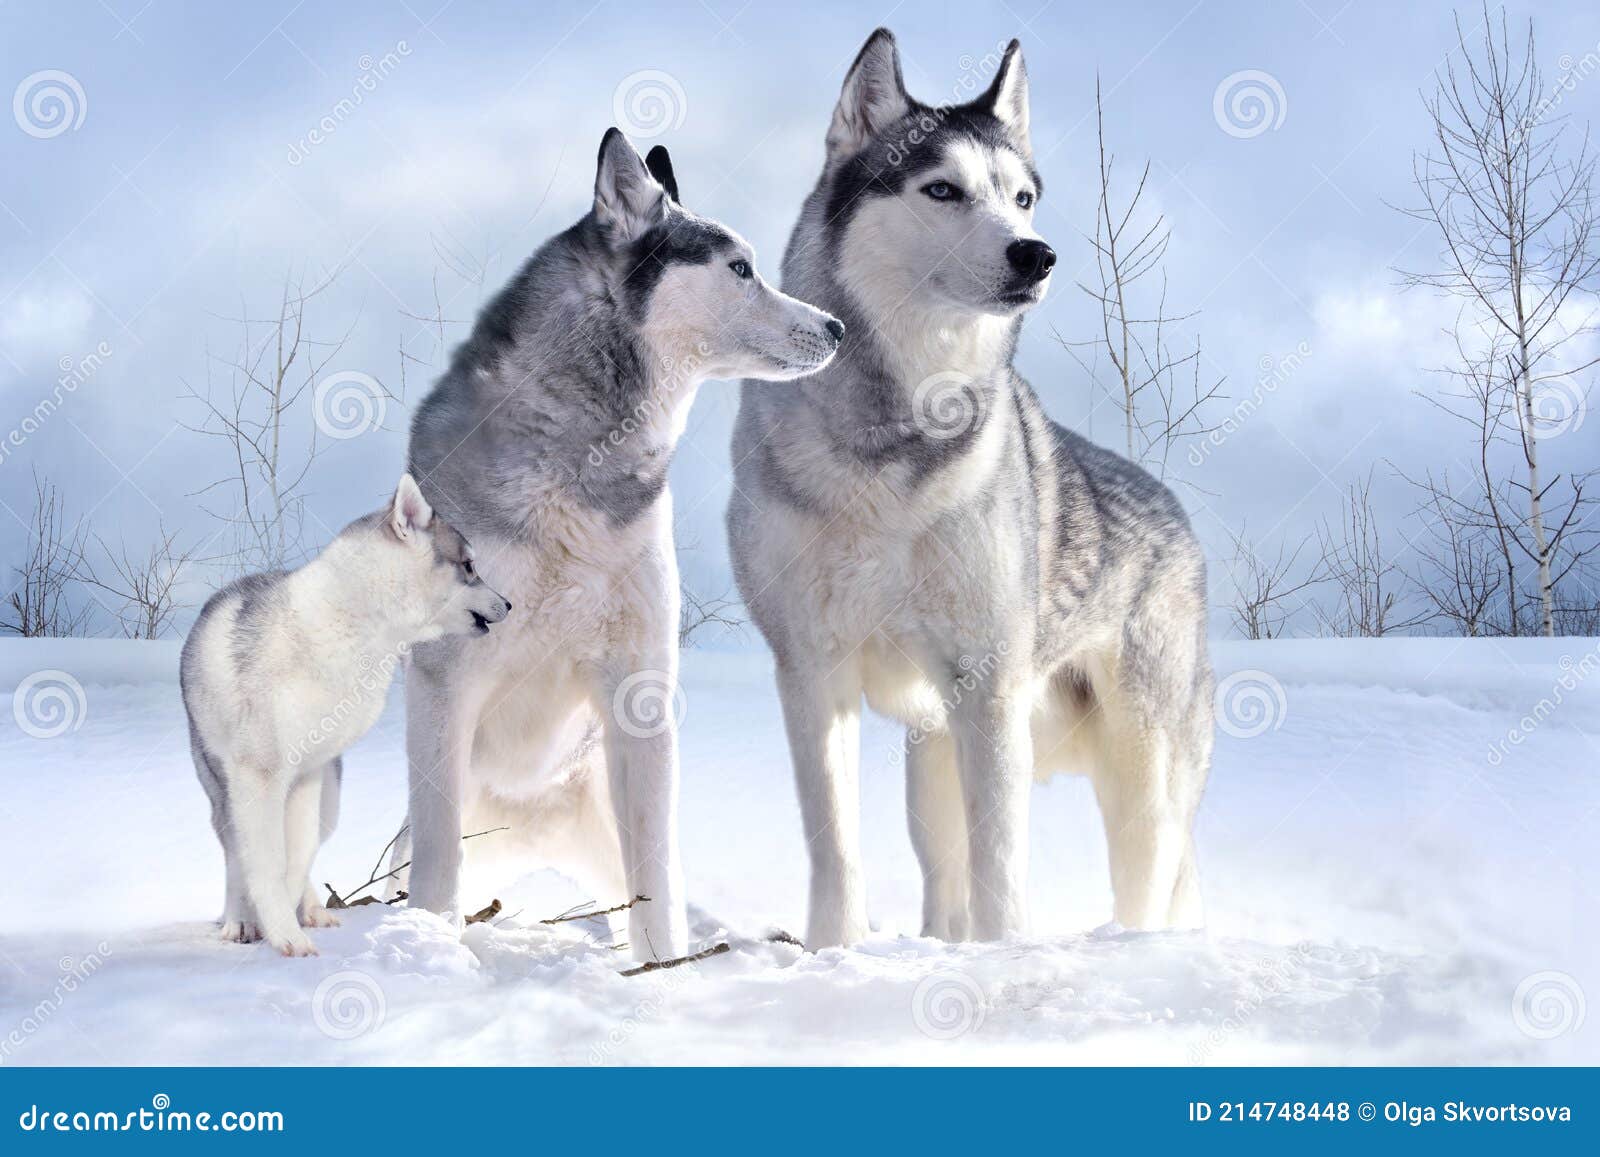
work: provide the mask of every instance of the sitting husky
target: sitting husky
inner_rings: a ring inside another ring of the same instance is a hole
[[[335,924],[309,882],[313,856],[337,823],[342,753],[371,728],[381,713],[393,671],[408,646],[447,636],[479,636],[506,617],[511,605],[479,578],[467,540],[433,513],[410,474],[401,478],[392,505],[359,519],[343,530],[320,555],[297,570],[246,576],[208,600],[182,648],[180,679],[197,773],[212,803],[212,821],[226,857],[226,894],[221,935],[235,941],[265,940],[286,956],[314,954],[312,943],[301,928]]]
[[[838,320],[772,288],[758,275],[751,246],[731,230],[683,208],[667,151],[653,148],[648,165],[614,128],[600,143],[592,211],[541,247],[487,308],[414,419],[409,464],[429,502],[469,535],[522,611],[506,630],[481,643],[444,639],[414,649],[407,658],[407,742],[411,779],[409,827],[397,844],[396,861],[412,860],[406,887],[412,904],[461,917],[458,892],[464,816],[471,830],[508,825],[511,832],[471,845],[473,856],[528,852],[571,873],[609,902],[644,896],[629,912],[631,950],[640,960],[683,955],[688,939],[677,840],[676,686],[679,604],[667,471],[698,385],[707,378],[789,380],[827,364],[845,331]]]
[[[1027,78],[1016,41],[1006,51],[990,88],[972,103],[934,108],[907,95],[892,35],[879,29],[850,68],[827,135],[825,168],[792,236],[783,266],[784,286],[844,318],[851,335],[831,368],[787,392],[744,387],[732,448],[737,480],[727,519],[736,578],[752,615],[774,651],[812,870],[808,948],[852,943],[868,932],[859,832],[858,766],[860,701],[907,724],[907,794],[911,837],[924,874],[923,933],[946,939],[997,938],[1025,930],[1030,784],[1065,768],[1090,773],[1105,823],[1117,922],[1142,929],[1200,921],[1192,820],[1206,779],[1213,733],[1203,554],[1176,498],[1142,469],[1051,421],[1011,363],[1023,314],[1043,297],[1056,256],[1034,228],[1041,183],[1031,155]]]

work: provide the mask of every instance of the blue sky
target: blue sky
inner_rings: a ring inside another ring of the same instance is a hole
[[[1092,338],[1095,309],[1073,282],[1092,271],[1095,76],[1106,90],[1107,133],[1126,173],[1152,158],[1151,201],[1172,223],[1168,300],[1202,335],[1207,365],[1236,399],[1252,392],[1265,365],[1300,351],[1298,368],[1198,472],[1188,502],[1202,535],[1220,556],[1229,526],[1297,536],[1337,509],[1339,488],[1378,465],[1382,498],[1397,527],[1411,500],[1387,479],[1388,463],[1445,465],[1466,448],[1413,393],[1448,355],[1449,304],[1399,288],[1395,266],[1431,266],[1437,239],[1389,206],[1410,201],[1411,151],[1427,142],[1421,95],[1455,43],[1449,5],[1320,0],[1280,4],[945,4],[583,3],[543,6],[413,0],[409,3],[208,5],[136,0],[47,4],[0,3],[0,96],[45,70],[68,74],[71,128],[0,117],[0,438],[55,388],[62,366],[105,348],[92,375],[0,462],[0,565],[19,552],[34,468],[60,483],[74,517],[88,513],[100,534],[142,542],[162,520],[199,540],[213,529],[194,493],[221,473],[218,449],[182,426],[201,416],[181,395],[205,382],[207,357],[238,342],[232,315],[269,309],[287,271],[344,270],[313,316],[319,334],[350,334],[330,372],[366,373],[398,391],[406,351],[406,398],[388,405],[383,429],[329,444],[309,480],[314,540],[378,503],[403,465],[405,421],[443,359],[436,329],[418,321],[443,303],[446,347],[538,242],[586,210],[598,137],[617,117],[619,85],[644,72],[671,97],[670,126],[645,141],[670,145],[686,203],[749,236],[771,277],[797,209],[821,167],[823,135],[845,66],[877,23],[897,32],[912,92],[936,102],[1008,37],[1020,36],[1031,75],[1035,151],[1048,188],[1037,225],[1062,255],[1055,286],[1026,324],[1019,362],[1057,418],[1116,445],[1114,414],[1056,338]],[[727,582],[722,528],[735,387],[713,382],[700,392],[673,474],[690,576],[707,589]],[[1600,58],[1600,18],[1591,2],[1511,7],[1513,20],[1534,15],[1547,78]],[[1213,110],[1219,84],[1246,69],[1268,74],[1276,86],[1274,126],[1251,137],[1225,132]],[[1560,107],[1580,134],[1600,105],[1600,79],[1582,74]],[[1571,465],[1600,462],[1600,419],[1563,438],[1552,452]]]

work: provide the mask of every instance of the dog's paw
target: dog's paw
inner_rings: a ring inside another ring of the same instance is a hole
[[[220,937],[223,941],[235,943],[254,943],[259,941],[264,937],[258,925],[249,921],[224,921],[221,926]]]
[[[268,937],[272,947],[285,957],[306,957],[318,955],[316,948],[310,939],[302,933],[297,931],[293,936]]]
[[[313,928],[329,928],[339,926],[340,920],[323,905],[319,903],[312,905],[302,905],[299,911],[298,921],[302,927]]]

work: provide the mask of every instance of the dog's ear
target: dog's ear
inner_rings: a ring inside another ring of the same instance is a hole
[[[389,525],[396,537],[404,543],[417,531],[426,529],[431,523],[433,512],[412,476],[407,472],[401,478],[395,494]]]
[[[607,131],[600,145],[595,188],[594,212],[598,221],[609,229],[615,241],[624,242],[633,240],[661,221],[666,211],[666,191],[651,174],[625,135],[614,126]]]
[[[1029,126],[1029,104],[1027,74],[1018,39],[1013,39],[1008,46],[989,89],[977,103],[998,118],[1019,142],[1027,143]]]
[[[665,190],[670,200],[682,204],[669,153],[665,146],[657,145],[650,150],[645,159],[646,167],[650,173]]]
[[[898,51],[893,35],[887,29],[879,28],[869,37],[846,76],[827,136],[827,147],[830,160],[849,156],[860,150],[875,133],[898,120],[910,111],[911,103],[904,86]]]

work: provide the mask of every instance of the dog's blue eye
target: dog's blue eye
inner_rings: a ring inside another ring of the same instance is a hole
[[[743,260],[737,260],[730,263],[729,267],[740,279],[748,279],[752,276],[753,272],[752,268],[749,263]]]
[[[961,199],[962,193],[960,189],[946,181],[936,181],[924,187],[923,192],[931,198],[940,201],[953,201]]]
[[[1024,190],[1018,192],[1016,196],[1016,202],[1018,206],[1024,209],[1028,209],[1032,207],[1035,201],[1035,195],[1030,191]]]

